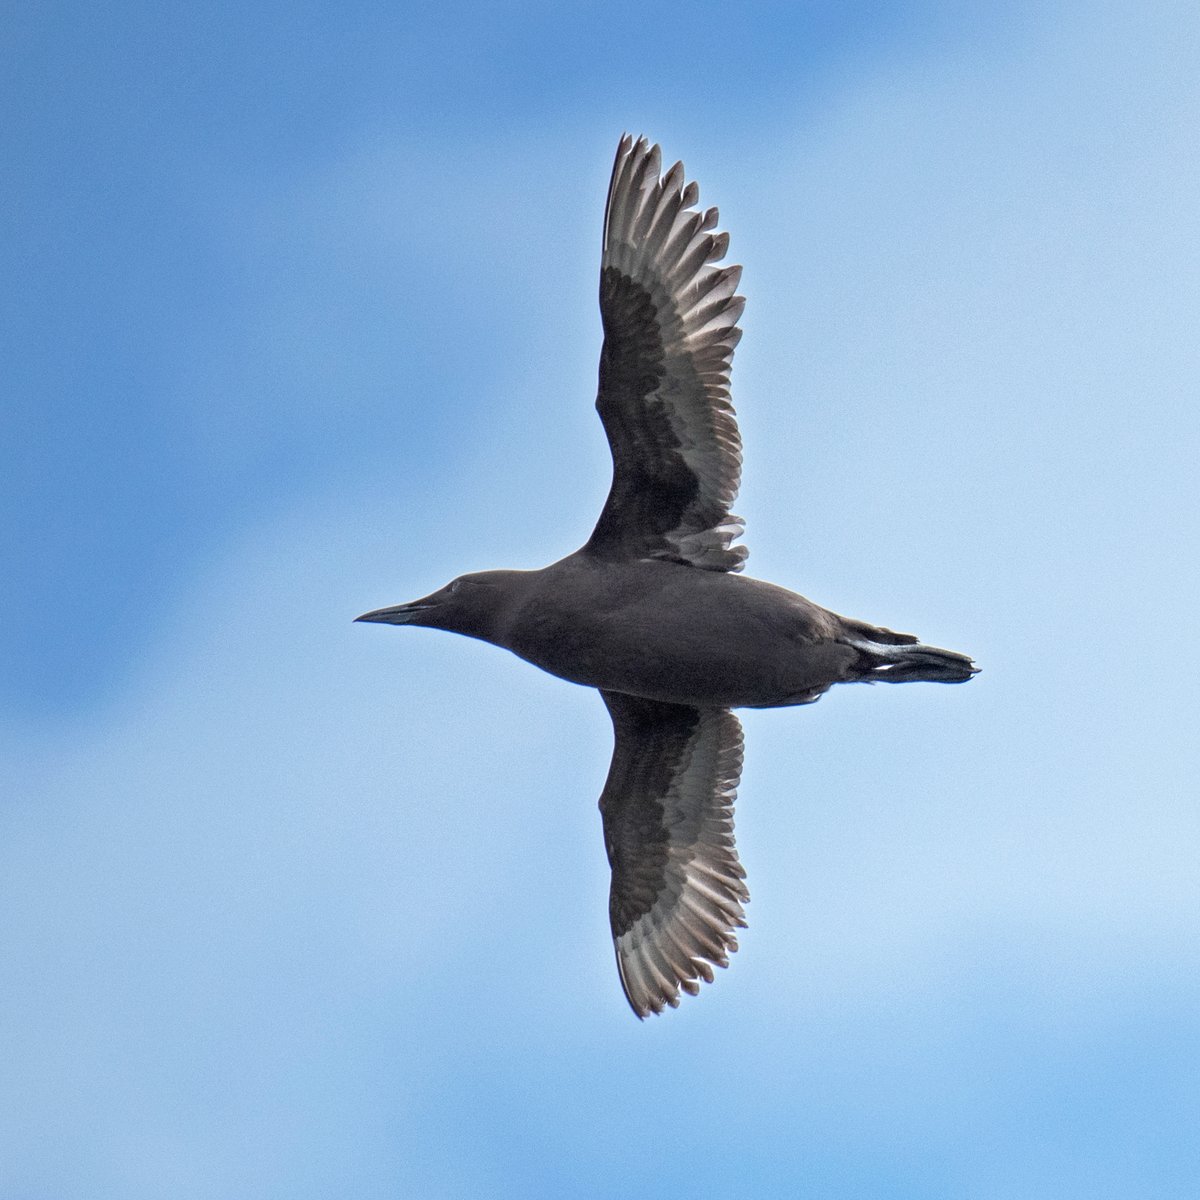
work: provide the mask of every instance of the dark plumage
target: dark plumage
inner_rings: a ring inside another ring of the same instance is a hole
[[[697,211],[698,191],[678,162],[661,177],[659,147],[625,136],[618,149],[606,206],[600,292],[604,334],[597,405],[613,454],[613,485],[596,526],[584,548],[541,570],[467,574],[422,600],[365,614],[358,620],[437,627],[491,642],[568,681],[599,689],[614,723],[615,751],[600,802],[612,878],[610,916],[622,987],[639,1018],[679,1002],[680,988],[693,994],[734,949],[747,894],[733,838],[733,805],[742,762],[742,733],[732,708],[805,705],[842,682],[964,682],[977,671],[968,657],[922,644],[914,637],[839,616],[781,587],[738,575],[748,551],[732,544],[744,526],[729,510],[739,487],[742,448],[729,395],[729,371],[745,299],[736,294],[740,267],[718,267],[729,238],[714,231],[718,210]]]

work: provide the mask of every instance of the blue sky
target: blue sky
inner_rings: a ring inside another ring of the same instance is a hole
[[[1200,1174],[1200,827],[1192,623],[1198,586],[1200,248],[1197,239],[1200,18],[1191,5],[1051,4],[977,8],[947,4],[449,6],[24,6],[5,38],[3,395],[0,664],[0,1197],[599,1197],[684,1188],[701,1197],[1193,1197]],[[844,688],[807,709],[749,714],[737,835],[753,898],[742,949],[714,986],[666,1017],[639,1025],[620,997],[606,926],[607,872],[595,806],[611,747],[599,700],[481,644],[427,631],[352,626],[356,613],[423,594],[463,570],[544,564],[584,540],[607,489],[607,453],[594,411],[598,229],[613,147],[625,128],[657,138],[720,207],[749,300],[733,380],[745,443],[748,569],[844,611],[974,653],[985,672],[967,687]]]

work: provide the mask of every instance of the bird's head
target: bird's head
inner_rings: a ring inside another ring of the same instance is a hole
[[[357,617],[356,621],[432,627],[490,641],[496,641],[520,589],[519,582],[526,572],[502,570],[473,573],[458,577],[442,588],[423,598],[407,603],[372,611]]]

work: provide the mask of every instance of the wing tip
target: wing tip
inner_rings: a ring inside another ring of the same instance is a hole
[[[738,904],[736,913],[726,913],[728,928],[711,930],[718,944],[703,951],[694,950],[667,957],[657,945],[650,943],[660,963],[640,945],[621,946],[627,934],[614,938],[614,948],[621,987],[628,1004],[639,1020],[662,1013],[666,1008],[679,1008],[683,992],[692,997],[700,995],[701,985],[715,982],[714,968],[727,969],[730,964],[729,956],[739,950],[739,943],[734,928],[748,928],[744,913]],[[750,896],[746,892],[744,898],[748,902]]]

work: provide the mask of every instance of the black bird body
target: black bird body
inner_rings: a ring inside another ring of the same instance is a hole
[[[429,605],[402,622],[446,628],[501,646],[553,675],[577,684],[673,704],[732,708],[779,707],[811,702],[836,682],[887,680],[896,669],[893,647],[916,645],[916,638],[843,618],[782,587],[742,575],[705,571],[666,561],[604,562],[582,550],[539,571],[487,572],[461,577],[453,593],[437,593],[416,605]],[[966,679],[973,673],[968,658],[922,646],[931,657],[926,667]],[[389,611],[394,621],[402,608]]]
[[[602,562],[581,551],[539,572],[508,633],[507,648],[545,670],[576,683],[669,703],[729,708],[782,706],[798,703],[841,679],[857,652],[837,641],[837,618],[793,592],[746,576],[705,571],[666,561]]]
[[[740,482],[741,443],[729,394],[729,375],[744,299],[736,293],[741,267],[714,265],[724,256],[728,235],[714,232],[717,210],[697,210],[698,190],[678,163],[662,174],[658,147],[625,136],[618,149],[605,213],[599,301],[605,333],[596,403],[613,455],[613,485],[593,533],[582,549],[540,570],[465,574],[424,599],[368,613],[359,620],[435,627],[488,641],[567,681],[599,689],[613,722],[615,751],[600,802],[611,875],[610,916],[621,984],[638,1017],[678,1004],[681,990],[694,994],[735,949],[748,895],[733,836],[733,805],[742,762],[742,734],[734,708],[805,705],[842,682],[964,682],[977,672],[969,657],[920,643],[916,638],[838,615],[784,588],[738,574],[748,552],[736,542],[743,523],[729,512]]]

